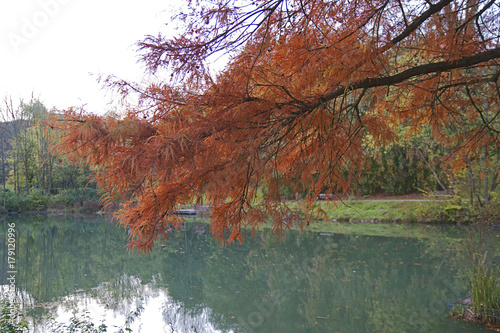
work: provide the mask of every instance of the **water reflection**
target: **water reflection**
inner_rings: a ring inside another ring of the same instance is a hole
[[[290,234],[281,242],[265,232],[244,242],[224,249],[210,237],[207,224],[188,224],[167,243],[159,245],[146,257],[128,253],[124,248],[127,238],[125,232],[104,220],[93,220],[63,218],[55,219],[42,216],[31,216],[16,220],[18,235],[18,285],[35,332],[48,332],[50,324],[45,318],[49,315],[60,321],[69,320],[74,312],[87,310],[94,323],[104,322],[110,327],[123,327],[128,319],[136,318],[130,325],[134,332],[400,332],[472,332],[482,330],[476,326],[456,321],[447,317],[447,302],[462,296],[467,291],[459,251],[464,235],[463,229],[411,226],[405,237],[360,236],[350,235]],[[0,253],[5,257],[5,229],[0,229]],[[3,284],[6,278],[3,270],[0,275]]]
[[[168,290],[157,286],[155,282],[143,285],[137,277],[122,276],[116,284],[104,283],[88,292],[80,292],[60,298],[55,302],[36,305],[49,310],[58,321],[67,323],[75,315],[75,311],[84,309],[95,324],[105,323],[108,327],[108,331],[115,332],[121,329],[130,328],[134,332],[177,332],[181,333],[204,332],[220,332],[211,324],[211,309],[203,308],[200,313],[194,313],[186,309],[181,302],[177,302],[168,294]],[[34,327],[33,332],[50,332],[55,326],[53,321],[41,320]],[[135,296],[130,297],[127,290],[134,290]],[[127,296],[122,298],[119,294],[127,293]],[[117,293],[121,288],[121,292]]]

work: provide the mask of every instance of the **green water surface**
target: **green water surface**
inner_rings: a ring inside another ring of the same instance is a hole
[[[98,324],[105,321],[109,333],[125,326],[128,314],[137,310],[130,325],[133,332],[422,332],[484,332],[485,328],[448,317],[448,303],[467,294],[465,244],[469,230],[463,227],[405,226],[404,237],[350,234],[291,233],[283,240],[276,239],[268,232],[246,237],[244,243],[224,248],[211,238],[208,224],[186,223],[184,230],[177,231],[169,242],[157,244],[153,252],[145,256],[129,252],[125,247],[128,235],[123,230],[102,218],[48,217],[41,215],[3,217],[0,221],[0,284],[7,285],[7,225],[15,222],[17,250],[16,284],[33,332],[49,332],[51,323],[46,318],[51,315],[57,321],[67,321],[73,314],[88,311],[91,320]]]

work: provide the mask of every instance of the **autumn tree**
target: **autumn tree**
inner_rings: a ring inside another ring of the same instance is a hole
[[[240,1],[189,2],[186,10],[176,17],[185,27],[178,36],[148,36],[138,43],[138,50],[149,71],[166,78],[145,87],[110,77],[106,82],[123,93],[140,92],[140,104],[135,108],[128,108],[121,117],[98,116],[69,109],[50,123],[62,135],[59,148],[75,159],[81,158],[98,167],[97,182],[106,192],[105,200],[122,199],[122,206],[115,216],[132,236],[130,246],[142,251],[151,249],[156,239],[166,237],[181,221],[176,213],[181,204],[203,203],[212,206],[211,227],[214,238],[231,242],[242,237],[241,228],[258,229],[261,223],[269,223],[278,235],[289,229],[297,217],[284,203],[278,190],[284,183],[299,191],[307,188],[309,200],[303,201],[310,217],[322,212],[315,211],[312,202],[322,190],[333,194],[349,189],[357,171],[367,167],[362,141],[368,136],[379,147],[399,140],[396,129],[403,122],[412,136],[423,124],[431,127],[434,139],[453,148],[457,166],[464,163],[463,153],[487,146],[499,146],[500,7],[496,0],[430,0],[422,1],[382,0],[330,1],[258,0]],[[223,70],[217,59],[228,59]],[[267,190],[260,197],[258,191],[263,185]]]

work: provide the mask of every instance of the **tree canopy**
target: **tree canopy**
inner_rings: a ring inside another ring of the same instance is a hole
[[[108,201],[120,198],[122,206],[115,216],[131,233],[130,246],[141,251],[151,250],[156,239],[165,237],[182,222],[176,213],[182,204],[203,203],[212,206],[211,229],[215,239],[231,242],[242,237],[241,228],[258,230],[260,223],[271,223],[274,232],[279,234],[321,212],[314,211],[312,202],[321,193],[333,194],[348,190],[358,170],[367,166],[363,145],[367,139],[379,146],[399,140],[396,127],[403,123],[408,129],[406,135],[416,134],[423,125],[430,126],[435,139],[453,148],[453,166],[464,164],[464,154],[484,146],[499,146],[500,6],[496,0],[437,0],[428,1],[378,0],[326,1],[316,0],[218,1],[189,1],[188,6],[177,18],[183,25],[177,36],[147,36],[138,43],[138,50],[149,71],[165,78],[145,87],[108,77],[108,83],[123,93],[140,91],[140,104],[127,109],[122,116],[97,116],[70,109],[54,117],[50,125],[62,135],[58,147],[75,159],[81,158],[98,167],[96,178]],[[285,184],[307,194],[310,216],[297,217],[283,202],[279,188]],[[229,59],[224,69],[214,72],[220,58]]]

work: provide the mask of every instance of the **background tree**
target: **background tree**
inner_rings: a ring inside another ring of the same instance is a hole
[[[97,189],[90,177],[91,169],[89,165],[83,164],[72,164],[55,152],[49,151],[49,145],[51,141],[51,131],[47,131],[43,125],[50,113],[40,100],[32,98],[28,103],[21,100],[17,105],[7,96],[3,104],[0,108],[0,139],[1,149],[0,166],[2,182],[1,189],[2,211],[19,211],[35,209],[46,209],[48,203],[57,206],[60,202],[70,206],[79,201],[82,206],[84,200],[95,201]]]
[[[362,194],[386,193],[395,195],[413,193],[421,191],[448,191],[448,170],[440,163],[448,153],[441,143],[434,141],[429,127],[423,126],[419,131],[408,136],[407,129],[403,124],[397,127],[397,135],[401,140],[385,146],[379,147],[367,136],[365,144],[365,153],[369,167],[357,170],[359,177],[357,190]]]
[[[186,28],[178,37],[148,36],[137,45],[150,72],[159,73],[163,68],[171,71],[170,79],[143,88],[110,77],[107,82],[122,92],[141,91],[141,101],[139,107],[127,109],[121,118],[83,114],[74,109],[67,110],[63,117],[56,117],[51,125],[61,132],[60,148],[76,160],[81,158],[98,167],[97,182],[107,193],[106,199],[123,198],[122,208],[116,215],[133,237],[130,245],[141,250],[151,249],[156,239],[161,238],[180,223],[176,213],[180,204],[205,202],[213,207],[211,223],[213,236],[222,241],[241,239],[241,227],[258,228],[266,219],[278,235],[295,224],[294,215],[283,202],[279,189],[285,184],[299,192],[307,188],[309,200],[303,201],[311,213],[303,219],[322,213],[314,210],[312,202],[320,192],[336,193],[349,190],[357,176],[354,171],[369,167],[363,145],[367,135],[377,147],[387,145],[398,140],[398,125],[404,123],[409,134],[418,132],[423,125],[430,126],[434,139],[453,149],[457,168],[463,167],[465,152],[498,145],[500,35],[499,30],[500,7],[496,0],[471,0],[401,1],[394,0],[329,1],[260,0],[231,2],[189,3],[189,11],[178,16]],[[217,74],[212,74],[210,65],[216,57],[229,56],[227,66]],[[267,188],[265,195],[257,200],[261,185]],[[464,123],[475,125],[462,130]]]
[[[21,137],[21,133],[24,131],[25,125],[25,114],[20,106],[14,106],[13,102],[11,98],[5,97],[4,102],[5,109],[2,110],[3,131],[3,135],[5,143],[4,150],[8,158],[8,165],[10,165],[9,172],[12,173],[11,177],[14,184],[14,189],[19,197],[20,191],[20,177],[21,167],[20,169],[21,162],[20,149],[21,145],[19,143],[16,148],[12,148],[16,143],[16,138]],[[7,182],[7,176],[3,181]],[[6,191],[4,191],[4,199],[5,197]]]
[[[0,125],[1,149],[1,154],[2,154],[0,159],[2,164],[2,187],[3,191],[2,200],[2,208],[5,209],[7,196],[7,180],[9,169],[7,161],[7,151],[11,150],[10,143],[10,139],[13,135],[14,128],[10,120],[9,115],[13,114],[13,108],[12,99],[5,97],[3,102],[4,102],[2,107],[0,110],[1,117],[2,117]]]
[[[10,179],[15,185],[16,192],[20,194],[22,189],[28,194],[32,188],[39,189],[45,191],[49,188],[51,174],[49,172],[51,168],[52,158],[48,150],[48,139],[40,123],[48,114],[46,107],[37,99],[31,99],[29,103],[21,101],[19,106],[16,111],[11,112],[14,131],[11,133],[10,142],[11,147],[8,153],[11,165],[15,166],[11,170],[12,173]]]

